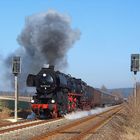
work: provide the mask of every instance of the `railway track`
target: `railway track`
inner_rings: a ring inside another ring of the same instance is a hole
[[[61,139],[66,140],[80,140],[92,133],[92,134],[94,133],[100,128],[108,121],[118,112],[120,111],[122,107],[118,106],[120,107],[114,107],[114,108],[104,112],[97,115],[93,115],[83,118],[79,120],[77,120],[67,125],[60,127],[49,132],[47,132],[43,135],[36,137],[33,138],[33,140],[53,140],[63,140]]]
[[[38,120],[28,121],[30,120],[20,122],[12,123],[5,125],[1,125],[0,130],[0,140],[3,139],[5,139],[5,136],[8,135],[9,135],[9,136],[15,132],[18,132],[22,130],[23,129],[28,129],[29,132],[31,127],[40,126],[42,124],[44,124],[55,121],[61,119],[59,118],[56,119],[44,120]]]
[[[0,130],[4,128],[5,127],[12,126],[24,123],[29,122],[36,121],[34,120],[20,120],[22,121],[14,122],[9,122],[5,124],[0,124]]]
[[[76,139],[85,136],[85,133],[93,132],[92,126],[93,127],[100,125],[97,123],[99,122],[102,126],[103,121],[107,121],[105,120],[108,119],[113,115],[113,112],[115,114],[120,107],[114,107],[113,109],[109,110],[99,114],[100,115],[94,115],[83,118],[76,120],[72,121],[64,118],[53,119],[49,120],[43,120],[25,121],[7,124],[8,125],[1,125],[0,128],[0,140],[10,139],[13,140],[18,139],[22,140],[37,139],[53,139],[53,140],[71,139],[75,140]],[[104,114],[108,114],[107,116]],[[41,135],[44,134],[46,135]]]
[[[6,132],[10,133],[8,132],[16,130],[23,128],[28,127],[39,124],[40,123],[44,123],[44,121],[42,120],[36,120],[32,121],[28,121],[18,122],[11,124],[11,123],[8,125],[9,124],[1,126],[0,129],[0,135],[4,133],[8,133]]]

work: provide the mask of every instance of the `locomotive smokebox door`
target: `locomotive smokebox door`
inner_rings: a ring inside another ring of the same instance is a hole
[[[13,57],[12,64],[12,71],[14,75],[19,75],[17,74],[21,73],[21,66],[20,61],[20,57],[16,56],[17,57]]]
[[[131,54],[131,71],[135,72],[133,73],[136,74],[139,70],[140,72],[140,54]]]

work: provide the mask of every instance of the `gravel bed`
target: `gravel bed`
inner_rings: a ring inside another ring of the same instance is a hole
[[[118,127],[119,125],[121,126],[118,121],[118,117],[116,116],[113,117],[113,118],[102,127],[96,132],[94,133],[91,132],[88,136],[83,139],[84,140],[118,140],[117,135],[119,138],[119,134],[117,130],[116,132],[117,128],[116,130],[117,126],[118,128],[121,132],[121,128]],[[121,119],[120,117],[119,119]],[[115,126],[115,130],[114,128]]]

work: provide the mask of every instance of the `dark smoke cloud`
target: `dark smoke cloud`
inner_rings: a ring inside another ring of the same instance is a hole
[[[11,54],[5,61],[8,68],[11,63],[11,58],[15,55],[21,56],[22,60],[22,72],[20,76],[20,81],[24,84],[20,84],[24,87],[27,75],[27,74],[32,73],[37,73],[43,65],[44,64],[48,64],[55,65],[55,68],[61,70],[66,68],[67,64],[67,52],[80,37],[80,31],[76,29],[72,29],[71,25],[70,24],[70,17],[66,15],[64,15],[53,10],[49,10],[48,12],[44,13],[37,14],[30,16],[26,17],[25,22],[25,27],[17,38],[17,40],[21,47],[13,54]]]
[[[24,47],[26,53],[30,58],[30,62],[31,62],[37,67],[43,64],[44,63],[48,63],[52,65],[54,65],[58,68],[62,68],[66,67],[67,63],[67,59],[66,56],[68,51],[72,46],[75,42],[75,41],[79,39],[80,35],[80,34],[79,30],[75,30],[71,28],[70,23],[70,19],[69,17],[56,12],[57,11],[50,10],[46,13],[38,14],[27,17],[25,22],[25,27],[17,39],[20,45]]]

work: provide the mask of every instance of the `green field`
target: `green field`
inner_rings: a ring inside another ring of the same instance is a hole
[[[9,110],[14,110],[14,103],[15,105],[14,100],[0,100],[0,109],[2,109],[4,107],[11,109]],[[18,101],[18,110],[23,110],[30,109],[30,103],[28,102],[22,101]]]

